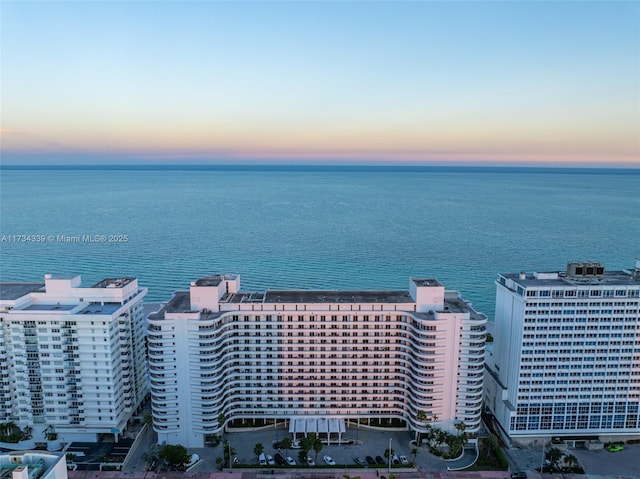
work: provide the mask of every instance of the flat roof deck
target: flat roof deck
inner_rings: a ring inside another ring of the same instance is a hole
[[[40,291],[44,291],[45,283],[32,283],[2,282],[0,285],[0,300],[9,300],[9,301],[18,299],[32,292]]]
[[[110,315],[117,311],[122,305],[117,303],[108,303],[102,304],[96,303],[92,303],[87,306],[78,312],[77,314],[82,315]]]
[[[600,277],[574,277],[568,276],[563,272],[555,272],[538,272],[544,274],[558,274],[558,278],[546,279],[534,277],[532,273],[526,273],[525,279],[520,279],[520,275],[515,273],[504,273],[500,275],[522,286],[560,286],[564,287],[569,286],[608,285],[614,286],[635,285],[640,284],[640,277],[635,277],[622,271],[605,271],[604,275]]]
[[[33,304],[21,310],[26,311],[53,311],[51,312],[60,311],[69,311],[77,307],[77,304]]]
[[[413,303],[414,301],[407,291],[372,291],[358,290],[351,291],[317,290],[277,290],[275,291],[267,291],[263,293],[239,293],[224,295],[220,302],[225,303],[267,303],[271,304],[276,303]]]
[[[136,278],[125,277],[120,278],[107,278],[95,284],[92,288],[122,288],[131,282]]]

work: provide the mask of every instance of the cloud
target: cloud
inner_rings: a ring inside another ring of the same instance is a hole
[[[22,130],[7,128],[0,128],[0,135],[29,135],[31,134],[27,131]]]

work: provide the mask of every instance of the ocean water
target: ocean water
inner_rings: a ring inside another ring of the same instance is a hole
[[[79,273],[86,287],[108,276],[133,275],[149,292],[147,300],[167,301],[175,289],[186,289],[192,280],[210,273],[238,273],[244,290],[285,289],[407,289],[410,277],[436,277],[449,289],[459,290],[480,311],[493,318],[496,274],[503,272],[564,269],[568,260],[600,260],[610,269],[629,268],[640,253],[640,170],[589,170],[470,168],[192,167],[15,169],[4,167],[0,172],[0,278],[4,281],[42,281],[44,273]],[[91,236],[99,241],[65,242],[62,237]],[[41,235],[41,242],[17,240],[13,235]]]

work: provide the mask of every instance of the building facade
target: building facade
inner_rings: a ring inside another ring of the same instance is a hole
[[[552,272],[500,274],[497,281],[495,339],[491,354],[487,355],[485,386],[485,404],[493,414],[503,433],[514,441],[525,443],[558,437],[570,440],[629,438],[640,436],[639,408],[640,396],[640,259],[632,270],[606,271],[602,263],[569,263],[566,272]]]
[[[142,301],[147,291],[138,287],[137,279],[128,278],[106,279],[91,287],[81,287],[81,276],[46,275],[44,283],[0,283],[0,422],[15,422],[20,428],[31,427],[35,441],[42,440],[45,430],[56,433],[61,441],[83,440],[92,441],[101,433],[113,434],[117,438],[127,425],[129,419],[149,393],[145,346],[145,328]]]
[[[468,432],[476,431],[480,424],[486,327],[486,317],[478,313],[455,292],[448,291],[435,279],[411,279],[409,291],[282,291],[242,292],[238,275],[219,275],[200,279],[192,283],[189,291],[180,291],[157,313],[149,316],[148,342],[153,418],[159,442],[201,448],[207,435],[219,432],[226,422],[233,420],[306,418],[320,422],[334,419],[360,421],[400,419],[412,430],[425,430],[426,422],[418,420],[421,411],[428,417],[437,419],[437,426],[451,430],[460,422],[465,422]]]

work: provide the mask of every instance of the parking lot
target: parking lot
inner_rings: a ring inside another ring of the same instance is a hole
[[[590,478],[640,479],[640,445],[625,445],[623,451],[612,453],[605,449],[593,451],[579,448],[575,449],[569,448],[562,445],[554,445],[564,453],[574,455],[584,469],[586,475]],[[522,470],[533,471],[541,466],[543,459],[541,446],[518,449],[506,449],[505,453],[513,470]],[[555,477],[562,477],[558,474],[544,476]],[[569,477],[581,477],[573,474]]]
[[[337,468],[349,469],[359,467],[354,460],[357,456],[364,461],[367,455],[375,459],[377,455],[383,458],[385,450],[389,448],[389,443],[396,456],[404,455],[413,463],[412,447],[410,441],[414,439],[414,435],[406,431],[383,431],[360,428],[348,428],[343,437],[353,441],[353,444],[345,445],[324,445],[322,450],[317,454],[316,467],[321,466],[327,467],[322,456],[329,455],[335,462]],[[287,451],[275,449],[272,445],[285,437],[292,437],[288,432],[282,429],[265,429],[257,431],[235,432],[225,433],[224,438],[230,442],[240,465],[254,465],[259,469],[258,458],[253,451],[255,444],[260,442],[264,447],[264,453],[274,456],[279,452],[283,457],[290,456],[299,464],[298,455],[300,449],[291,449]],[[447,461],[429,454],[423,446],[418,452],[415,459],[418,469],[429,471],[446,471],[448,467],[459,466],[461,461]],[[222,456],[222,445],[215,448],[189,449],[189,453],[196,452],[202,460],[193,470],[198,471],[216,470],[217,466],[216,459]],[[384,464],[367,465],[367,469],[376,470],[381,474],[387,471],[389,465],[385,459]],[[463,462],[473,462],[473,457],[466,453]],[[312,450],[309,454],[316,461],[316,453]],[[394,470],[401,467],[395,465]],[[277,466],[267,466],[266,469]]]

